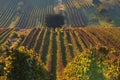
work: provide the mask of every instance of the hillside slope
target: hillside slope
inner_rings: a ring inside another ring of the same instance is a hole
[[[7,48],[17,48],[20,46],[24,46],[29,49],[33,49],[36,53],[38,53],[41,60],[45,65],[47,70],[51,73],[54,79],[62,74],[62,70],[66,67],[67,63],[69,63],[74,57],[87,49],[91,48],[98,45],[101,45],[116,48],[114,49],[119,50],[120,48],[120,28],[101,28],[90,27],[86,28],[64,28],[60,29],[58,28],[54,29],[50,28],[42,28],[24,29],[18,29],[10,28],[6,29],[2,28],[0,30],[0,47],[4,49]]]
[[[27,28],[40,27],[45,25],[45,16],[49,14],[59,14],[57,13],[64,15],[65,19],[65,26],[69,26],[78,27],[93,25],[97,26],[101,25],[105,25],[120,26],[120,22],[119,24],[120,18],[120,10],[119,12],[120,6],[118,5],[120,5],[118,0],[100,0],[102,1],[100,5],[100,6],[97,7],[94,3],[93,5],[93,0],[51,0],[30,0],[0,0],[0,27],[4,28],[11,27]]]

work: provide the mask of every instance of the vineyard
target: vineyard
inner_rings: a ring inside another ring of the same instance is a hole
[[[90,71],[90,80],[94,80],[97,78],[93,79],[92,79],[91,75],[95,74],[96,76],[97,70],[97,66],[102,69],[104,67],[97,65],[100,63],[102,66],[101,62],[97,63],[98,59],[97,60],[98,57],[100,61],[106,62],[105,63],[108,67],[110,66],[109,74],[116,72],[115,74],[116,75],[120,75],[116,73],[119,69],[118,66],[116,67],[107,64],[106,61],[112,61],[112,59],[118,59],[120,50],[120,27],[119,29],[120,23],[120,1],[118,0],[0,0],[0,71],[0,73],[3,67],[3,71],[2,75],[3,74],[7,75],[4,72],[8,72],[9,74],[9,71],[4,71],[6,64],[5,65],[4,61],[1,67],[1,61],[3,61],[7,54],[7,50],[9,53],[9,50],[13,51],[17,49],[20,54],[19,49],[19,47],[22,51],[22,48],[26,50],[27,51],[22,53],[27,53],[34,57],[37,62],[34,64],[40,67],[39,64],[36,64],[40,62],[40,66],[44,67],[47,74],[50,79],[55,80],[87,80],[85,74],[82,79],[78,78],[81,76],[77,75],[78,79],[72,74],[79,74],[80,70],[81,75],[83,70],[85,73],[87,69],[90,64],[93,67],[89,67],[91,69],[95,67],[96,71],[94,74],[94,68],[92,74]],[[32,62],[26,60],[29,66],[31,66],[31,65],[39,72],[35,74],[33,75],[40,77],[36,74],[40,73],[39,75],[43,74],[42,73],[38,71],[36,67],[33,66]],[[69,72],[72,68],[69,70],[69,68],[74,64],[77,66],[77,60],[80,65],[78,66],[80,67],[74,67],[73,69],[77,71],[72,71],[76,73]],[[108,72],[104,73],[108,78],[102,80],[109,80],[110,78],[108,74],[106,73]],[[112,76],[113,80],[117,80],[112,74]],[[50,25],[50,23],[55,24],[55,27]],[[93,60],[92,63],[87,64],[87,62],[91,62],[90,60]],[[75,78],[74,79],[70,79],[71,75]],[[28,75],[33,73],[28,71]],[[1,78],[1,72],[0,74],[0,80],[4,80]],[[115,65],[116,66],[117,62],[113,61]],[[67,78],[63,79],[63,76],[67,76],[65,77]],[[91,54],[85,54],[83,53],[87,53],[87,52]],[[16,67],[21,71],[18,66]],[[94,54],[94,51],[96,51],[96,54]],[[100,49],[99,48],[98,50],[99,46],[101,46]],[[78,58],[82,56],[84,57],[80,58]],[[37,78],[33,80],[38,80]],[[113,72],[110,70],[113,69]],[[102,60],[102,56],[104,60]],[[88,60],[84,60],[87,58]],[[117,71],[115,71],[116,69],[117,67]],[[64,75],[64,71],[66,71],[65,73]],[[98,78],[100,77],[98,74]],[[119,60],[118,63],[120,66],[119,62]],[[29,78],[32,77],[31,75]],[[65,68],[68,67],[68,69]],[[35,71],[34,68],[33,71]],[[59,25],[56,24],[58,23]],[[109,51],[108,53],[106,52]],[[119,52],[114,52],[117,51]],[[108,54],[103,54],[106,53]],[[8,74],[7,77],[9,76]]]
[[[18,29],[10,28],[6,29],[2,28],[0,30],[0,44],[2,48],[7,48],[5,47],[12,48],[17,48],[20,46],[24,46],[30,50],[31,49],[32,49],[37,53],[38,53],[41,60],[45,65],[47,70],[51,73],[52,77],[52,79],[60,79],[62,74],[62,71],[71,60],[77,55],[89,48],[91,48],[97,45],[103,45],[111,47],[113,47],[118,50],[120,49],[120,44],[119,46],[120,40],[120,29],[118,28],[97,28],[93,27],[83,28],[58,28],[54,29],[50,28],[46,28],[40,27],[42,28],[24,29]],[[16,34],[18,36],[12,36]]]
[[[64,26],[80,27],[92,25],[100,25],[100,26],[104,24],[105,25],[109,25],[104,23],[99,20],[101,16],[102,15],[98,12],[96,12],[100,10],[99,9],[95,7],[95,6],[92,1],[93,0],[60,0],[62,2],[59,2],[59,0],[52,0],[53,1],[47,0],[28,0],[30,1],[24,0],[1,0],[0,3],[0,28],[12,28],[16,27],[23,28],[29,28],[45,26],[45,19],[46,15],[55,14],[62,14],[64,16],[65,20],[64,19],[65,24]],[[113,26],[119,26],[119,17],[117,16],[120,16],[119,7],[119,2],[117,2],[118,0],[111,2],[117,5],[115,6],[114,7],[107,11],[111,14],[108,14],[111,20],[115,21]],[[103,4],[100,6],[106,7],[107,4],[103,0]],[[115,10],[114,12],[112,11]],[[115,14],[117,15],[112,15]],[[109,21],[108,23],[110,24]],[[109,3],[108,5],[110,5]],[[101,7],[100,8],[101,10]]]
[[[24,28],[39,27],[43,26],[45,24],[44,20],[45,22],[45,16],[49,14],[56,14],[56,13],[55,9],[58,4],[58,0],[54,0],[50,1],[51,0],[33,0],[35,1],[31,0],[27,1],[28,0],[24,0],[18,1],[20,0],[9,0],[3,1],[5,0],[1,0],[0,3],[0,27],[4,28],[9,27],[13,27],[11,28],[15,27]],[[85,26],[86,24],[86,17],[85,12],[84,14],[85,9],[92,7],[93,5],[91,0],[63,0],[62,5],[61,3],[63,9],[62,13],[65,17],[65,25],[68,26],[77,26],[75,27],[81,26]]]

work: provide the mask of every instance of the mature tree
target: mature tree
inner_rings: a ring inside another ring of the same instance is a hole
[[[46,15],[45,18],[45,25],[48,27],[56,28],[57,27],[62,27],[64,24],[64,16],[60,14],[52,14],[50,15]]]

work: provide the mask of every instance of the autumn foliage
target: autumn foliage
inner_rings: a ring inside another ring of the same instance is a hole
[[[115,49],[104,47],[106,46],[101,46],[103,47],[96,47],[86,51],[82,52],[79,56],[75,57],[73,61],[67,65],[67,66],[64,70],[63,79],[66,80],[119,80],[120,78],[120,71],[119,73],[120,65],[120,56],[118,56],[119,52],[116,52]]]
[[[19,49],[11,50],[5,50],[7,51],[3,54],[6,56],[0,66],[2,67],[0,71],[2,71],[2,73],[0,72],[1,73],[0,78],[0,79],[5,80],[39,80],[43,79],[45,80],[49,80],[49,75],[45,69],[43,65],[39,60],[38,56],[36,56],[36,55],[32,50],[28,50],[24,47],[20,47]]]

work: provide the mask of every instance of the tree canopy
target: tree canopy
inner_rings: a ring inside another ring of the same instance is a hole
[[[48,14],[50,15],[46,15],[45,18],[45,25],[48,27],[56,28],[57,27],[62,27],[64,24],[64,16],[60,14]]]

